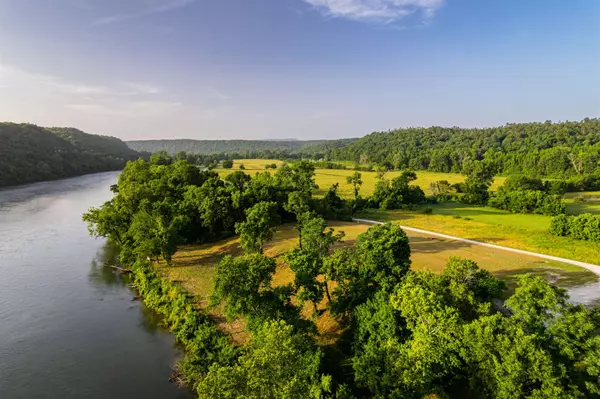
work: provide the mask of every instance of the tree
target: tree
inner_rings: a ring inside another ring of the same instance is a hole
[[[244,164],[242,162],[239,166],[240,171],[241,170],[245,170],[246,169]]]
[[[297,223],[296,228],[299,234],[299,244],[301,250],[302,248],[302,227],[305,220],[310,217],[310,205],[309,207],[310,198],[308,193],[301,191],[294,191],[289,194],[287,204],[283,207],[287,211],[295,214]]]
[[[318,276],[324,273],[323,259],[328,253],[330,248],[335,242],[339,242],[344,236],[343,232],[336,234],[331,227],[327,232],[327,224],[325,220],[307,212],[302,224],[299,248],[294,249],[286,254],[286,260],[290,266],[295,275],[295,286],[299,291],[298,295],[299,299],[312,301],[314,314],[317,314],[317,304],[322,300],[324,292],[326,294],[329,302],[331,302],[331,296],[328,285],[328,279],[326,274],[323,282],[318,281]]]
[[[491,165],[488,164],[482,161],[472,161],[465,164],[465,168],[467,177],[465,181],[465,194],[462,199],[466,203],[478,205],[486,205],[489,198],[489,192],[488,190],[492,183],[494,174]]]
[[[226,256],[216,267],[211,300],[211,304],[225,303],[225,313],[231,319],[243,315],[259,314],[261,305],[263,305],[264,299],[261,292],[271,288],[271,280],[276,268],[274,260],[258,254],[249,254],[238,257]]]
[[[133,253],[143,258],[149,258],[161,256],[170,265],[172,256],[177,251],[177,244],[179,240],[176,225],[167,221],[163,215],[152,215],[144,211],[140,211],[134,216],[128,232],[134,243]]]
[[[360,188],[363,185],[362,176],[360,172],[356,172],[352,175],[347,177],[347,184],[351,184],[353,187],[354,196],[354,200],[357,201],[358,199]]]
[[[222,167],[226,169],[231,169],[233,166],[233,161],[231,160],[223,160],[222,163]]]
[[[263,244],[272,239],[276,231],[276,227],[280,221],[279,215],[277,213],[277,203],[273,202],[261,202],[246,210],[246,220],[243,222],[236,223],[236,233],[240,235],[240,243],[245,252],[250,253],[255,252],[262,253]]]
[[[260,329],[253,334],[251,342],[235,364],[231,366],[213,366],[198,385],[198,397],[207,399],[220,398],[224,399],[245,398],[249,399],[280,398],[284,399],[307,398],[321,399],[325,393],[331,392],[331,377],[319,374],[322,354],[306,336],[295,333],[292,327],[281,321],[266,322]]]
[[[353,249],[346,249],[338,250],[324,260],[323,270],[327,279],[336,281],[337,285],[332,296],[332,311],[337,314],[349,316],[356,307],[374,296],[379,291],[389,294],[404,277],[410,268],[410,248],[407,236],[399,226],[389,224],[374,226],[359,236]]]

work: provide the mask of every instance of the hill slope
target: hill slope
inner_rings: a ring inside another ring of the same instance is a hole
[[[542,123],[529,123],[509,124],[499,127],[480,129],[449,128],[439,127],[398,129],[393,131],[372,133],[342,148],[334,149],[329,153],[332,158],[338,160],[348,160],[364,163],[383,163],[398,169],[407,168],[437,172],[451,172],[462,173],[465,162],[472,159],[486,160],[493,164],[499,174],[525,173],[532,176],[565,177],[577,174],[600,172],[600,119],[586,119],[580,122]]]
[[[72,128],[53,128],[47,129],[31,124],[0,123],[0,186],[7,186],[68,177],[97,172],[122,169],[127,161],[138,158],[140,154],[130,149],[121,141],[115,138],[88,134]]]
[[[311,153],[347,145],[347,144],[358,139],[326,140],[314,140],[308,141],[290,140],[205,140],[180,139],[176,140],[151,140],[127,141],[126,144],[131,148],[137,151],[152,152],[165,151],[172,155],[180,151],[188,153],[204,154],[207,155],[219,153],[240,153],[238,154],[265,152],[269,151],[274,152],[279,152],[294,153],[307,151]]]

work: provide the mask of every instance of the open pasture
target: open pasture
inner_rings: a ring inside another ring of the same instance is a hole
[[[352,188],[346,181],[347,177],[356,172],[350,169],[316,169],[315,174],[315,179],[319,189],[316,193],[317,196],[322,196],[334,184],[339,183],[338,193],[343,198],[349,199],[353,197]],[[215,170],[223,177],[234,171],[239,170],[239,166],[243,164],[245,168],[244,172],[251,175],[267,170],[264,166],[274,163],[279,167],[285,163],[282,161],[276,160],[254,159],[247,159],[243,160],[234,160],[234,164],[232,169],[225,169],[219,168]],[[446,180],[451,184],[463,182],[466,178],[462,175],[454,173],[443,173],[423,171],[417,171],[417,180],[411,183],[419,186],[424,190],[426,194],[429,194],[429,185],[433,182],[441,180]],[[360,193],[363,197],[370,196],[374,189],[377,180],[377,176],[375,172],[369,172],[361,171],[363,183]],[[496,177],[491,188],[495,190],[504,183],[505,177]],[[392,179],[400,175],[401,171],[390,171],[384,176],[388,179]]]
[[[562,286],[569,287],[597,281],[597,276],[591,272],[575,266],[543,260],[537,258],[450,240],[441,239],[407,231],[412,251],[412,269],[417,270],[427,270],[441,274],[450,256],[456,256],[466,258],[477,262],[480,266],[507,281],[510,290],[517,275],[523,273],[531,273],[545,277]],[[197,299],[199,306],[209,311],[224,331],[232,335],[237,342],[243,342],[248,338],[242,321],[231,323],[227,322],[219,309],[208,309],[215,267],[221,259],[227,255],[242,255],[238,237],[232,237],[213,244],[182,246],[174,256],[170,268],[164,264],[157,265],[158,269],[167,277],[178,282]],[[297,245],[299,238],[293,224],[287,224],[280,227],[273,241],[266,244],[263,254],[276,259],[277,269],[272,284],[276,286],[292,283],[294,276],[284,260],[283,255]],[[359,235],[372,226],[367,224],[340,222],[331,222],[330,226],[346,233],[344,240],[339,246],[352,246]],[[317,319],[317,325],[322,335],[333,340],[338,332],[336,321],[326,312]],[[313,308],[307,305],[304,310],[309,317]],[[326,305],[324,301],[319,308],[324,309]]]

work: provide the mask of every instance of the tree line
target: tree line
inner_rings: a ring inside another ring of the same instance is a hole
[[[389,168],[400,169],[427,170],[437,172],[465,173],[469,162],[475,160],[484,161],[492,166],[496,175],[526,174],[533,177],[545,177],[562,178],[590,174],[600,174],[600,119],[586,119],[578,122],[542,123],[516,123],[498,127],[481,129],[447,128],[440,127],[400,129],[386,132],[373,133],[343,147],[332,150],[328,155],[332,160],[347,160],[362,164],[382,164]]]
[[[600,397],[600,311],[569,303],[566,292],[537,277],[522,276],[513,294],[508,297],[505,284],[470,260],[451,258],[442,274],[412,271],[409,239],[400,227],[390,224],[374,226],[358,237],[352,248],[336,246],[345,236],[327,226],[327,219],[347,218],[360,197],[361,178],[359,171],[348,179],[356,194],[351,202],[339,198],[333,185],[323,199],[315,199],[314,166],[308,160],[280,167],[275,173],[261,172],[251,177],[238,170],[222,181],[215,173],[200,169],[186,161],[157,157],[128,163],[113,189],[114,199],[84,215],[92,234],[107,237],[120,244],[122,261],[133,269],[137,287],[154,308],[162,312],[188,354],[180,365],[180,378],[194,389],[201,398],[421,398],[431,394],[440,397],[507,398]],[[168,262],[179,244],[211,241],[239,233],[243,255],[224,257],[216,267],[210,304],[221,307],[230,321],[243,317],[252,339],[242,347],[233,346],[177,284],[159,277],[148,259],[158,259]],[[293,281],[286,285],[273,285],[276,260],[265,255],[262,249],[282,222],[295,222],[299,235],[298,245],[284,256],[293,275]],[[340,324],[340,338],[333,344],[322,344],[314,321],[325,310]],[[402,180],[387,182],[382,175],[380,193],[401,196],[412,193],[409,182],[416,176],[407,171]],[[482,177],[483,171],[474,166],[473,177]],[[311,304],[311,314],[302,311],[305,303]],[[478,186],[477,180],[466,185]]]
[[[126,144],[136,151],[153,153],[165,150],[170,156],[182,152],[205,155],[224,154],[236,154],[241,158],[252,158],[277,159],[299,153],[308,154],[318,153],[324,154],[336,148],[343,147],[357,139],[321,140],[208,140],[177,139],[166,140],[147,140],[127,141]]]
[[[129,148],[121,141],[115,138],[88,134],[72,128],[44,128],[29,124],[0,123],[0,187],[75,176],[91,173],[122,169],[128,161],[136,159],[142,155]]]

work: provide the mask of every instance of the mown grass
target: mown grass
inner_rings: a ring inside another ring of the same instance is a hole
[[[597,277],[587,270],[571,265],[541,260],[537,258],[484,247],[408,232],[412,251],[412,269],[417,270],[426,270],[438,273],[442,272],[450,256],[458,256],[476,261],[480,266],[508,282],[509,288],[512,288],[517,275],[523,273],[530,273],[542,276],[566,287],[597,281]],[[235,342],[242,344],[247,340],[248,336],[244,328],[244,320],[238,320],[232,323],[226,320],[220,308],[209,308],[209,301],[216,264],[226,255],[241,255],[242,251],[237,236],[211,244],[182,246],[175,255],[171,266],[161,264],[156,266],[165,276],[179,283],[197,299],[198,305],[211,314],[222,330],[231,335]],[[280,227],[272,241],[266,244],[264,251],[265,255],[274,258],[277,263],[277,269],[273,279],[273,285],[278,286],[292,283],[294,276],[284,260],[284,254],[298,244],[298,235],[293,225],[288,224]],[[322,345],[335,342],[341,331],[337,321],[326,310],[326,299],[319,305],[320,315],[314,319],[320,332]],[[367,230],[372,225],[355,223],[331,222],[330,226],[345,232],[344,242],[338,246],[352,246],[358,236]],[[312,306],[307,303],[303,310],[305,317],[312,317]]]
[[[346,178],[354,173],[354,170],[317,169],[315,175],[315,179],[319,189],[315,194],[321,197],[332,185],[339,183],[338,194],[343,198],[349,199],[353,197],[352,186],[346,183]],[[463,175],[452,173],[442,173],[423,171],[417,171],[417,180],[412,183],[419,186],[424,190],[426,194],[430,194],[429,189],[429,185],[433,182],[441,180],[446,180],[451,184],[462,182],[466,179]],[[261,171],[265,171],[265,165],[274,163],[280,166],[284,163],[277,160],[248,159],[244,160],[235,160],[232,169],[215,169],[221,176],[225,176],[230,173],[239,169],[239,164],[244,164],[245,168],[245,173],[253,175]],[[363,184],[360,192],[363,197],[370,196],[373,192],[377,180],[375,172],[364,172],[363,170],[362,175]],[[496,177],[491,189],[496,190],[505,181],[505,177]],[[401,171],[391,171],[386,174],[386,179],[392,179],[400,175]]]
[[[368,210],[361,212],[360,217],[384,221],[392,221],[407,226],[500,245],[596,264],[600,264],[600,243],[587,242],[576,240],[566,237],[558,237],[551,235],[548,231],[548,226],[551,218],[546,216],[513,214],[486,207],[471,207],[453,204],[441,204],[432,206],[434,214],[428,215],[419,212]]]
[[[566,194],[564,200],[567,204],[567,213],[575,215],[583,213],[587,213],[600,214],[600,190],[595,192],[588,192],[570,193]]]

